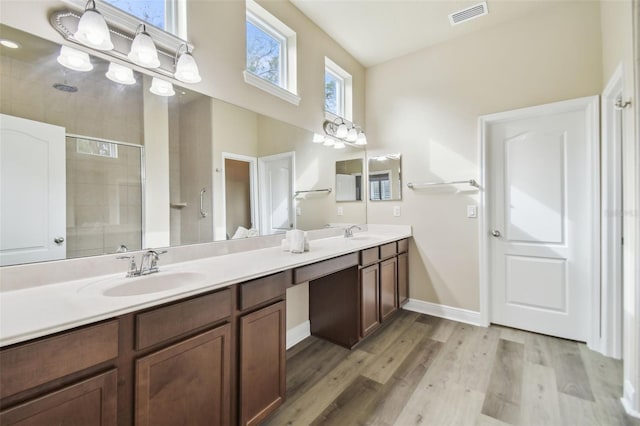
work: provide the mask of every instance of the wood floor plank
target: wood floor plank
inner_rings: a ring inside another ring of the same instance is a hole
[[[429,336],[432,340],[438,340],[436,341],[446,342],[451,336],[455,329],[459,324],[457,322],[427,315],[420,315],[420,317],[416,319],[417,322],[421,322],[432,326]]]
[[[382,384],[363,376],[358,376],[311,424],[313,426],[321,425],[326,426],[331,426],[360,425],[364,424],[372,411],[373,407],[377,400]]]
[[[524,345],[516,342],[500,339],[494,362],[489,385],[487,389],[481,413],[508,423],[516,424],[520,415],[520,406],[522,383],[524,352]]]
[[[586,370],[589,377],[592,391],[595,396],[614,397],[618,397],[622,395],[623,371],[623,366],[621,361],[606,357],[589,349],[586,345],[580,343],[579,350]]]
[[[570,395],[590,401],[595,401],[594,396],[592,392],[589,378],[586,372],[577,342],[554,338],[549,339],[552,356],[551,362],[555,371],[558,391]]]
[[[409,399],[433,362],[434,359],[444,343],[433,340],[427,338],[423,338],[410,354],[409,353],[404,361],[394,374],[390,381],[382,388],[373,412],[366,423],[367,425],[378,426],[389,426],[394,423]]]
[[[290,403],[285,405],[263,424],[276,426],[285,425],[309,425],[343,392],[360,373],[372,355],[357,349],[349,354],[342,362],[300,396]]]
[[[505,340],[509,340],[515,342],[525,344],[525,341],[527,333],[526,331],[516,329],[504,326],[492,326],[492,328],[497,328],[500,332],[500,338]]]
[[[476,426],[513,426],[508,423],[506,423],[492,417],[480,413],[476,418],[474,424]]]
[[[403,362],[407,356],[416,346],[422,339],[430,327],[428,325],[414,322],[387,347],[367,368],[363,373],[364,376],[381,384],[385,384]]]
[[[495,359],[500,339],[500,331],[494,328],[490,328],[467,326],[472,328],[472,336],[465,344],[465,349],[463,355],[459,363],[459,367],[453,370],[457,374],[452,376],[457,383],[467,388],[473,389],[485,393],[489,385],[492,369]]]
[[[558,396],[562,420],[562,424],[571,425],[589,426],[594,425],[601,425],[596,412],[596,407],[593,402],[567,394],[559,393]],[[606,422],[605,425],[611,425],[615,423]]]
[[[550,367],[552,366],[552,355],[549,343],[552,338],[534,333],[525,333],[525,361],[532,363]]]
[[[555,373],[553,368],[544,366],[537,364],[525,362],[523,372],[521,407],[520,416],[518,424],[523,425],[527,425],[550,426],[559,425],[563,423],[560,411]]]
[[[425,387],[420,384],[393,425],[400,426],[423,425],[472,425],[479,414],[483,404],[484,394],[464,387],[454,383],[447,383],[446,385]]]
[[[324,377],[349,355],[350,351],[347,349],[324,340],[312,336],[306,340],[312,341],[306,347],[291,356],[287,353],[287,399],[292,400],[304,393],[318,381]]]
[[[416,321],[420,314],[408,311],[399,311],[393,321],[375,333],[359,345],[357,349],[373,354],[379,354],[386,350],[389,345],[412,324]]]

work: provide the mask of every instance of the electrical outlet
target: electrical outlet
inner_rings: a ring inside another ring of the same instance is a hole
[[[337,210],[337,216],[343,216],[344,212],[343,214],[343,207],[338,207]]]
[[[394,206],[393,209],[393,216],[396,217],[400,217],[401,215],[401,210],[400,206]]]
[[[477,206],[475,205],[468,205],[467,208],[467,218],[477,218]]]

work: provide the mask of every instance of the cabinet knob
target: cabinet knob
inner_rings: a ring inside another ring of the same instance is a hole
[[[64,237],[56,237],[55,239],[54,237],[54,242],[59,245],[62,245],[60,244],[64,243],[65,239]]]

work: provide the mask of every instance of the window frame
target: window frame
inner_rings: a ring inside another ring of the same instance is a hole
[[[341,108],[337,108],[339,113],[325,110],[326,103],[322,106],[326,113],[332,114],[343,118],[350,121],[352,120],[353,112],[353,79],[352,75],[328,57],[325,57],[325,72],[323,82],[325,82],[327,73],[338,78],[342,83],[341,93],[342,97],[342,103]],[[323,93],[326,101],[326,85],[323,85]]]
[[[297,88],[297,36],[295,32],[285,24],[253,0],[246,0],[245,37],[245,69],[243,72],[245,82],[295,105],[299,105],[301,99],[298,95]],[[261,77],[254,74],[246,69],[246,37],[247,33],[246,26],[246,22],[250,22],[264,32],[278,40],[282,40],[281,46],[280,73],[281,77],[279,86]]]

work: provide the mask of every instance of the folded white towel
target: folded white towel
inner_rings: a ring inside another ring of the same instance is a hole
[[[304,235],[304,231],[295,229],[294,230],[290,230],[286,232],[286,239],[289,244],[290,250],[293,253],[303,253],[305,247],[304,240],[305,242]]]

